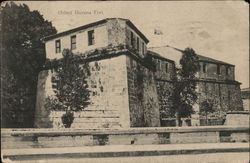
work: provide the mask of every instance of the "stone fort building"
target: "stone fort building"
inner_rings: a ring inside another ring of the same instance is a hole
[[[75,113],[75,118],[71,128],[118,128],[141,127],[155,127],[160,126],[160,110],[169,110],[172,106],[171,96],[173,89],[173,82],[175,75],[175,69],[178,64],[182,54],[182,50],[169,46],[150,48],[146,48],[149,41],[130,20],[118,18],[108,18],[44,38],[46,50],[46,57],[49,59],[61,59],[63,49],[71,49],[73,53],[78,54],[85,58],[89,63],[91,74],[88,78],[88,84],[91,91],[90,100],[91,104],[83,111]],[[216,115],[223,116],[227,111],[234,110],[242,110],[242,102],[240,94],[240,83],[235,80],[234,72],[235,66],[227,63],[203,56],[199,55],[199,60],[201,68],[197,75],[197,89],[199,98],[197,106],[194,106],[196,113],[194,117],[199,115],[199,105],[206,99],[212,99],[217,110]],[[35,127],[62,127],[61,116],[64,112],[56,111],[50,111],[45,108],[45,99],[49,96],[53,96],[53,90],[51,80],[53,70],[46,68],[39,73],[37,101],[36,107],[35,122]]]

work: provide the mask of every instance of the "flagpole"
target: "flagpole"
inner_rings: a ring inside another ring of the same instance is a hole
[[[163,32],[160,29],[154,29],[154,34],[159,36],[158,38],[159,38],[160,44],[163,44]],[[159,35],[160,35],[160,36]],[[160,38],[159,37],[160,37]]]

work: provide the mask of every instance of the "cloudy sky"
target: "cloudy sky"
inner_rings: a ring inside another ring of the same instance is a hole
[[[116,1],[82,2],[78,1],[74,2],[70,1],[64,2],[45,2],[34,1],[32,2],[21,2],[28,5],[31,10],[37,10],[48,20],[52,22],[59,32],[83,25],[95,21],[105,18],[116,17],[130,19],[146,36],[150,41],[148,47],[154,46],[169,45],[183,49],[187,47],[191,47],[199,54],[221,60],[236,65],[236,80],[242,82],[241,88],[249,87],[249,5],[243,1],[195,1],[171,1],[167,2],[162,1],[154,2],[150,1],[138,2],[132,1],[114,2]],[[154,35],[154,29],[158,29],[162,31],[163,35]]]

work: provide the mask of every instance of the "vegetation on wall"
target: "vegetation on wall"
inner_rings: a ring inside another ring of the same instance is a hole
[[[190,117],[193,112],[193,108],[192,107],[196,102],[197,99],[195,75],[198,72],[199,68],[198,56],[192,48],[186,48],[183,52],[182,58],[180,60],[180,69],[177,69],[177,73],[176,78],[174,83],[173,102],[173,108],[176,114],[177,122],[179,126],[180,124],[181,118]]]
[[[19,5],[13,2],[7,2],[0,7],[0,31],[2,40],[1,45],[1,80],[2,88],[1,92],[2,116],[2,127],[33,127],[34,116],[36,100],[38,75],[45,61],[45,50],[44,45],[40,39],[46,36],[53,34],[57,32],[50,22],[44,19],[42,15],[37,11],[31,11],[27,5]]]
[[[208,114],[211,113],[215,112],[216,110],[215,111],[213,104],[214,106],[214,104],[213,100],[209,99],[207,99],[201,103],[200,112],[200,114],[206,117],[206,125],[208,125]]]
[[[167,85],[163,83],[159,83],[157,86],[159,91],[160,90],[162,90],[157,92],[159,97],[160,107],[160,115],[161,119],[167,118],[171,118],[175,116],[175,110],[172,108],[168,106],[172,106],[172,88],[173,90],[172,86],[166,86],[170,84],[167,84]]]
[[[54,66],[54,72],[52,78],[52,85],[55,96],[53,97],[49,97],[46,99],[46,103],[45,107],[50,110],[59,111],[63,111],[67,112],[62,116],[62,121],[65,127],[69,128],[73,121],[74,117],[74,112],[81,111],[85,108],[90,104],[89,100],[90,92],[88,88],[87,78],[90,74],[89,71],[89,67],[88,63],[84,62],[79,62],[79,56],[74,54],[69,50],[63,50],[63,58],[58,61],[53,61],[58,65]]]
[[[139,65],[138,63],[137,65],[136,74],[135,87],[137,88],[136,92],[139,100],[142,100],[143,99],[144,83],[143,84],[144,76],[143,70]]]

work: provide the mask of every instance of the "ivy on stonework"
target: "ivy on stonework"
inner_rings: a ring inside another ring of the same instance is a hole
[[[73,122],[74,118],[74,112],[82,111],[90,104],[89,100],[90,92],[89,87],[87,82],[87,78],[90,74],[89,67],[88,63],[84,62],[79,62],[79,56],[74,54],[69,50],[63,50],[63,58],[59,60],[55,60],[52,62],[56,65],[53,67],[52,84],[53,90],[55,95],[47,98],[46,101],[45,108],[55,111],[65,111],[65,114],[61,117],[63,123],[66,128],[69,128]]]

